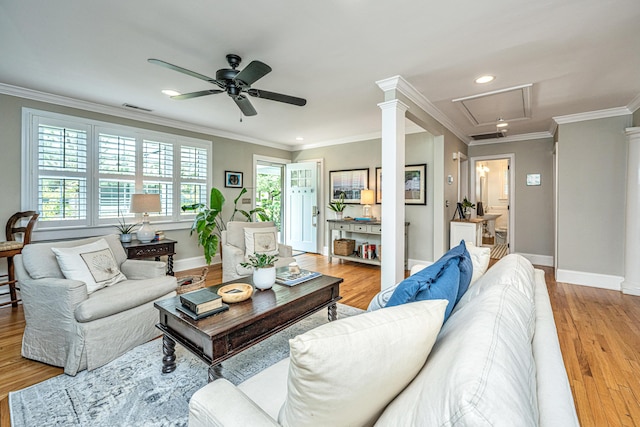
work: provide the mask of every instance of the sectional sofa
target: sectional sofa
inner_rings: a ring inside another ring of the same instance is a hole
[[[518,426],[567,427],[579,425],[561,353],[543,271],[537,270],[523,257],[513,254],[502,259],[471,284],[443,326],[445,300],[415,302],[365,313],[324,325],[291,340],[291,357],[273,365],[236,387],[224,379],[212,382],[194,394],[190,402],[189,426],[317,426],[326,425],[427,426]]]

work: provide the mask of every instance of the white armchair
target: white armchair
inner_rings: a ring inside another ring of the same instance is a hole
[[[128,260],[117,234],[87,239],[45,243],[33,243],[24,247],[22,254],[15,257],[15,273],[20,286],[26,323],[22,344],[22,353],[24,357],[64,368],[66,374],[73,375],[84,369],[92,370],[105,364],[133,348],[158,336],[160,332],[155,328],[158,318],[158,312],[153,305],[156,300],[174,296],[177,285],[174,277],[165,275],[166,264],[162,262],[138,260]],[[60,268],[56,256],[51,248],[71,248],[96,242],[101,239],[105,239],[121,272],[126,276],[125,280],[92,292],[84,281],[67,279]]]
[[[227,224],[227,229],[221,233],[222,265],[222,281],[225,282],[247,276],[252,275],[252,270],[241,266],[240,263],[246,261],[245,229],[253,229],[275,227],[274,223],[270,221],[266,222],[252,222],[232,221]],[[276,267],[286,266],[290,263],[295,261],[292,255],[292,247],[284,244],[278,244],[278,251]]]

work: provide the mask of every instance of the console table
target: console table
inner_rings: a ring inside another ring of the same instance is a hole
[[[380,257],[373,259],[367,259],[354,255],[345,256],[341,255],[336,255],[333,250],[334,232],[337,232],[338,238],[342,238],[348,236],[356,240],[356,246],[358,243],[358,236],[363,243],[367,235],[375,236],[375,242],[380,248],[380,242],[379,237],[382,233],[381,221],[361,221],[344,219],[340,220],[331,219],[327,220],[328,240],[328,254],[329,262],[331,262],[333,257],[346,260],[368,264],[377,265],[381,265]],[[405,241],[404,256],[405,270],[407,269],[408,259],[408,230],[409,222],[405,222],[404,233],[404,243]]]
[[[161,256],[167,256],[167,275],[174,275],[173,268],[173,256],[175,253],[175,247],[176,241],[168,239],[162,239],[164,240],[152,241],[148,243],[143,243],[137,240],[127,243],[121,243],[127,254],[127,258],[130,259],[155,258],[156,261],[159,261]]]

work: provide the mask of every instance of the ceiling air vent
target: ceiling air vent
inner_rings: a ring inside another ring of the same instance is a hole
[[[148,112],[152,112],[152,110],[150,109],[145,108],[141,107],[126,103],[122,104],[122,106],[126,108],[141,111]]]
[[[492,139],[503,138],[507,135],[501,132],[493,132],[491,133],[481,134],[471,135],[472,140],[483,140]]]

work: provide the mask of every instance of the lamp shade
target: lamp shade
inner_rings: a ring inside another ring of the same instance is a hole
[[[373,190],[365,189],[366,190],[361,190],[361,199],[360,204],[365,205],[369,205],[374,204],[375,201],[374,196],[374,192]]]
[[[130,209],[130,213],[137,213],[160,212],[161,210],[161,200],[159,194],[133,194],[131,198]]]

